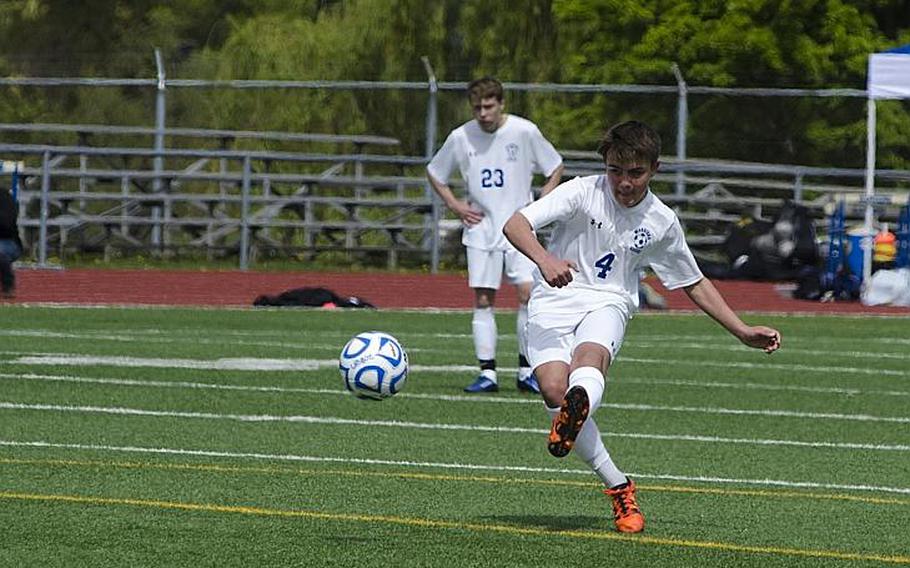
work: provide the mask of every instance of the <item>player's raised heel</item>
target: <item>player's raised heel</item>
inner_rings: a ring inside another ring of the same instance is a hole
[[[644,518],[637,503],[636,494],[636,486],[632,480],[628,479],[627,483],[621,485],[614,488],[604,489],[604,494],[611,497],[615,528],[620,532],[629,533],[635,533],[643,531],[644,527]]]
[[[566,393],[558,415],[553,420],[548,440],[548,451],[555,457],[564,457],[570,452],[578,435],[588,415],[590,406],[586,391],[581,386],[574,386]]]

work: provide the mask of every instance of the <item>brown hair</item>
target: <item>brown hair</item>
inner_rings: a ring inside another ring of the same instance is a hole
[[[661,150],[661,140],[659,135],[653,128],[642,122],[633,120],[614,125],[607,130],[600,141],[597,151],[606,162],[608,155],[613,159],[621,163],[644,162],[650,164],[658,162]]]
[[[503,85],[496,79],[489,76],[485,76],[474,80],[469,83],[467,91],[469,100],[473,103],[487,98],[494,97],[501,102],[504,96]]]

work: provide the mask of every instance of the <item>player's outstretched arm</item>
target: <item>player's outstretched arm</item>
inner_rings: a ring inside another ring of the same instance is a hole
[[[779,349],[781,342],[781,336],[778,330],[764,326],[750,326],[744,323],[739,317],[729,306],[720,293],[708,278],[704,278],[698,282],[685,288],[686,293],[694,303],[747,346],[763,349],[767,353],[771,353]]]
[[[572,272],[578,270],[574,262],[560,259],[550,254],[540,243],[537,239],[528,220],[519,211],[512,215],[503,228],[503,233],[513,246],[534,262],[538,266],[545,281],[551,286],[559,288],[564,287],[572,281]]]
[[[483,218],[483,212],[474,209],[470,204],[463,200],[456,198],[449,185],[435,178],[431,174],[427,173],[428,180],[436,193],[443,201],[447,207],[451,210],[468,226],[474,225],[480,222]]]

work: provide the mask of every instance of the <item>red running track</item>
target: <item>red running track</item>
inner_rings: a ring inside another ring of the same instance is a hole
[[[473,295],[467,286],[465,276],[456,274],[437,275],[423,274],[290,272],[280,273],[217,271],[71,269],[59,270],[21,269],[17,272],[18,291],[14,303],[119,304],[148,305],[251,306],[254,299],[261,294],[275,295],[292,288],[323,286],[342,296],[358,296],[381,308],[424,308],[467,309],[471,307]],[[891,306],[864,307],[860,302],[819,303],[792,299],[781,285],[760,282],[714,281],[734,310],[797,313],[862,314],[878,315],[893,314],[910,316],[910,308]],[[657,281],[649,280],[665,297],[670,310],[697,310],[682,291],[667,292]],[[500,291],[496,306],[513,309],[517,304],[513,287],[505,285]]]

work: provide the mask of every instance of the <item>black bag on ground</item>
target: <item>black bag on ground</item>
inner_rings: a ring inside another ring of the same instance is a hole
[[[253,306],[298,306],[321,307],[360,308],[375,308],[375,306],[360,298],[352,296],[344,298],[324,287],[303,287],[285,291],[277,295],[260,295],[253,302]]]
[[[822,280],[823,274],[819,268],[812,266],[804,266],[798,273],[796,279],[797,286],[792,295],[793,298],[797,299],[817,301],[821,299],[823,294],[822,285]]]

